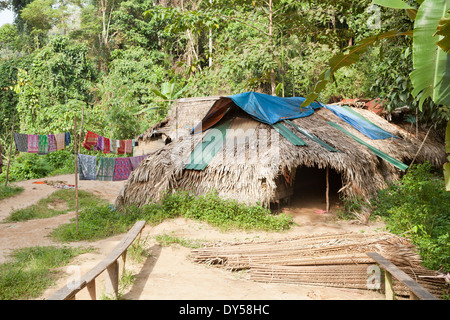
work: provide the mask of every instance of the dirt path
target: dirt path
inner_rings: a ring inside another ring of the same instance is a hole
[[[196,264],[189,260],[190,249],[176,245],[162,246],[153,238],[157,235],[167,235],[187,239],[207,241],[237,241],[275,239],[281,239],[306,234],[349,231],[359,232],[375,230],[383,226],[379,224],[363,225],[346,221],[336,221],[331,213],[323,213],[323,205],[312,202],[306,207],[300,208],[293,203],[293,208],[283,210],[292,214],[298,225],[286,232],[222,232],[206,224],[181,218],[163,222],[155,227],[145,226],[142,238],[152,254],[144,263],[137,263],[127,260],[127,269],[137,275],[134,284],[121,294],[123,299],[146,300],[224,299],[243,300],[256,299],[300,299],[304,300],[335,299],[357,300],[362,299],[382,299],[380,294],[363,290],[357,290],[283,284],[260,283],[248,280],[245,273],[234,273],[215,267]],[[49,234],[56,226],[69,222],[75,213],[70,213],[55,217],[24,222],[0,224],[0,263],[5,261],[9,252],[15,248],[43,245],[62,245],[50,239]],[[84,274],[98,263],[117,245],[123,235],[95,242],[77,243],[70,245],[81,246],[90,246],[96,248],[95,252],[84,254],[76,257],[69,267],[66,267],[67,277],[63,277],[55,286],[47,290],[39,299],[44,299],[50,296],[59,288],[65,285],[73,275],[74,269],[80,274]],[[25,189],[23,193],[12,198],[0,201],[0,221],[8,216],[12,210],[28,206],[56,191],[55,187],[32,182],[45,180],[40,179],[16,183]],[[80,181],[80,189],[93,192],[113,203],[124,182]],[[74,184],[74,175],[66,175],[44,179],[54,181],[62,181],[68,184]],[[97,282],[97,291],[100,295],[104,287],[102,274]],[[83,290],[77,295],[77,299],[88,299],[88,294]]]

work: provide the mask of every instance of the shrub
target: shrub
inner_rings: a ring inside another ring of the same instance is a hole
[[[385,218],[386,224],[390,231],[397,234],[403,234],[407,233],[413,243],[418,246],[425,266],[431,269],[439,269],[450,270],[450,245],[449,241],[450,223],[450,193],[445,190],[443,178],[433,173],[429,163],[412,166],[409,171],[399,182],[380,192],[373,202],[374,213]]]

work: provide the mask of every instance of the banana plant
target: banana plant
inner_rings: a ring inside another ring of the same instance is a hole
[[[412,7],[403,0],[374,0],[372,4],[398,9],[403,9],[410,18],[414,20],[414,30],[404,32],[390,31],[364,39],[355,45],[348,48],[345,52],[332,57],[329,61],[329,67],[321,74],[312,91],[307,95],[302,107],[308,105],[318,98],[320,93],[330,81],[334,81],[334,73],[341,68],[353,64],[359,60],[361,54],[365,52],[369,46],[376,44],[380,40],[404,35],[413,36],[413,64],[414,70],[409,74],[413,87],[412,93],[413,97],[419,100],[419,109],[422,110],[423,103],[429,97],[437,105],[450,106],[450,19],[448,15],[450,8],[450,0],[420,0],[418,9]],[[450,191],[450,161],[444,165],[444,172],[446,184],[446,189]],[[446,152],[450,154],[450,120],[447,124],[446,137]]]

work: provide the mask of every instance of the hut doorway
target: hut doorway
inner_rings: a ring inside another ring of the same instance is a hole
[[[323,212],[327,211],[329,212],[339,204],[340,200],[338,192],[342,187],[342,181],[341,176],[338,172],[331,168],[320,169],[315,167],[300,166],[296,168],[295,176],[293,180],[293,192],[290,201],[289,207],[301,209],[303,208]],[[327,183],[328,185],[328,193],[327,190]],[[328,179],[327,176],[327,170],[328,172]],[[327,198],[327,192],[328,194],[328,201]]]

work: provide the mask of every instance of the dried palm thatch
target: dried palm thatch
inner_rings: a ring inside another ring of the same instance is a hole
[[[203,139],[207,132],[191,135],[190,130],[199,122],[219,97],[180,100],[172,109],[167,122],[156,130],[169,136],[174,140],[169,144],[164,146],[145,159],[132,173],[116,201],[117,206],[128,204],[143,205],[150,202],[160,200],[164,193],[174,190],[187,190],[197,195],[216,191],[220,197],[252,205],[257,203],[266,206],[280,198],[285,185],[291,183],[298,167],[333,168],[341,177],[343,186],[340,191],[344,197],[360,196],[367,199],[382,187],[399,178],[401,172],[394,166],[379,158],[367,148],[328,124],[327,120],[335,122],[356,136],[400,161],[407,163],[413,159],[419,149],[420,141],[413,138],[404,130],[390,123],[367,110],[355,109],[375,124],[402,139],[370,140],[325,108],[318,109],[312,116],[292,120],[295,124],[307,130],[328,144],[339,150],[339,152],[329,152],[318,143],[289,128],[306,142],[309,146],[295,146],[268,125],[254,120],[244,112],[235,111],[225,116],[233,119],[230,129],[237,130],[234,135],[227,133],[225,146],[213,159],[203,171],[183,169],[194,147]],[[443,143],[430,143],[425,145],[417,156],[416,162],[428,161],[437,166],[441,165],[446,161]]]
[[[290,283],[308,285],[315,285],[347,288],[368,289],[368,269],[376,264],[365,252],[376,252],[388,259],[431,293],[438,297],[442,295],[445,280],[436,277],[438,273],[427,269],[421,266],[421,260],[414,247],[407,239],[388,233],[371,233],[367,234],[342,232],[336,233],[318,234],[274,241],[264,241],[233,243],[221,243],[209,244],[202,248],[191,250],[191,258],[194,262],[220,266],[232,270],[248,270],[250,280],[262,282]],[[409,290],[400,282],[394,281],[394,292],[400,296],[409,296]]]

